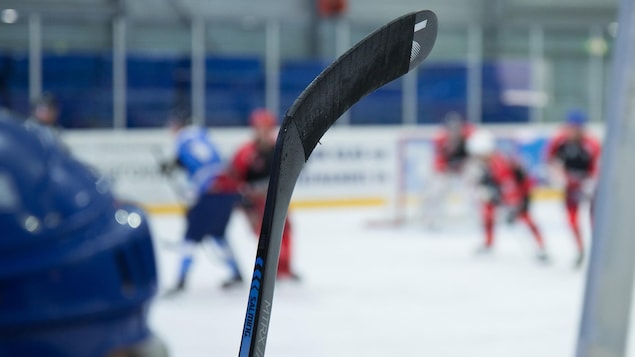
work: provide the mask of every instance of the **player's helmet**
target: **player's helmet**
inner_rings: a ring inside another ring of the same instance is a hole
[[[583,111],[578,109],[572,109],[574,110],[570,110],[567,114],[566,119],[567,124],[574,126],[581,126],[585,125],[588,120],[587,114]]]
[[[156,291],[157,278],[151,238],[144,213],[135,206],[116,203],[108,187],[101,185],[94,175],[36,126],[27,127],[17,120],[0,112],[0,356],[40,356],[55,357],[86,356],[105,356],[116,351],[135,350],[153,340],[146,321],[148,303]]]
[[[192,122],[191,112],[187,108],[179,106],[172,109],[169,114],[167,122],[168,126],[183,127],[191,124]]]
[[[480,129],[471,134],[467,141],[467,150],[470,155],[475,156],[486,156],[490,155],[495,151],[496,145],[495,139],[492,133],[486,130]]]
[[[33,108],[41,107],[45,107],[54,109],[58,109],[59,105],[57,100],[55,96],[51,93],[45,92],[38,98],[33,102]]]
[[[466,123],[462,115],[455,111],[451,111],[444,116],[443,120],[443,124],[452,137],[459,137],[463,134],[463,129]]]
[[[260,127],[271,128],[276,125],[276,119],[274,115],[268,110],[263,108],[259,108],[252,111],[250,115],[249,122],[252,127]]]
[[[463,116],[459,113],[455,111],[449,111],[443,118],[443,124],[447,126],[459,126],[465,124],[465,121]]]

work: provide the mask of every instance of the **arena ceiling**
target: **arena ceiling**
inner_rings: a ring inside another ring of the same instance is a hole
[[[281,17],[286,19],[307,20],[312,16],[315,0],[121,0],[3,0],[0,9],[13,8],[25,16],[31,13],[39,13],[48,18],[69,19],[84,21],[106,21],[119,14],[125,14],[128,18],[139,21],[168,22],[187,22],[192,16],[201,16],[209,18],[239,18],[243,16],[268,17]],[[617,0],[425,0],[426,7],[432,9],[449,22],[459,22],[474,21],[493,25],[507,23],[543,23],[556,24],[605,22],[615,18]],[[352,20],[384,20],[410,10],[419,9],[422,2],[418,0],[348,0],[348,18]]]

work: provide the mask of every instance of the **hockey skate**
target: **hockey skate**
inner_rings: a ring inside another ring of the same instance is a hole
[[[491,255],[493,252],[493,248],[491,245],[487,245],[483,244],[483,245],[478,246],[476,250],[475,249],[475,254],[478,256],[484,256]]]
[[[580,251],[575,261],[574,266],[575,269],[581,269],[585,261],[585,255],[584,251]]]
[[[547,252],[543,249],[542,249],[538,251],[536,255],[536,260],[540,263],[544,264],[548,264],[551,263],[551,259]]]
[[[234,288],[242,285],[243,281],[242,277],[239,275],[235,275],[225,281],[221,284],[221,288],[225,290]]]
[[[183,279],[184,280],[179,280],[177,284],[172,288],[168,289],[162,296],[164,298],[171,298],[181,294],[185,291],[185,280]]]
[[[276,279],[280,281],[280,280],[296,282],[300,282],[301,281],[301,277],[297,274],[296,273],[291,271],[292,272],[289,272],[281,273],[279,271]]]

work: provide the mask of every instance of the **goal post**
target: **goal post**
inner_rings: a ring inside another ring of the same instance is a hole
[[[584,301],[576,353],[576,357],[625,357],[628,345],[628,330],[630,317],[635,261],[635,0],[619,0],[618,33],[614,48],[614,59],[608,95],[606,118],[607,127],[600,167],[601,173],[594,210],[595,223],[592,240],[591,258],[587,272]]]

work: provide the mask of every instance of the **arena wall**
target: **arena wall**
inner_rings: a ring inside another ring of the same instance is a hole
[[[431,167],[432,154],[430,139],[438,129],[426,126],[409,127],[405,126],[351,127],[336,127],[327,133],[312,155],[300,177],[293,196],[292,207],[296,209],[347,206],[377,206],[394,204],[397,194],[415,194],[421,191],[427,173]],[[88,131],[67,131],[62,138],[76,156],[94,168],[107,179],[111,181],[115,191],[122,199],[138,202],[154,213],[166,213],[179,212],[187,201],[186,179],[178,174],[169,179],[160,174],[159,163],[172,155],[172,138],[166,130]],[[498,137],[501,148],[517,156],[527,164],[532,175],[540,185],[536,193],[537,199],[557,198],[558,190],[548,185],[544,160],[542,158],[545,141],[559,129],[553,125],[494,125],[488,126]],[[229,160],[233,152],[250,137],[249,129],[225,129],[217,128],[209,131],[224,157]],[[603,133],[603,127],[595,126],[590,129],[600,138]]]

